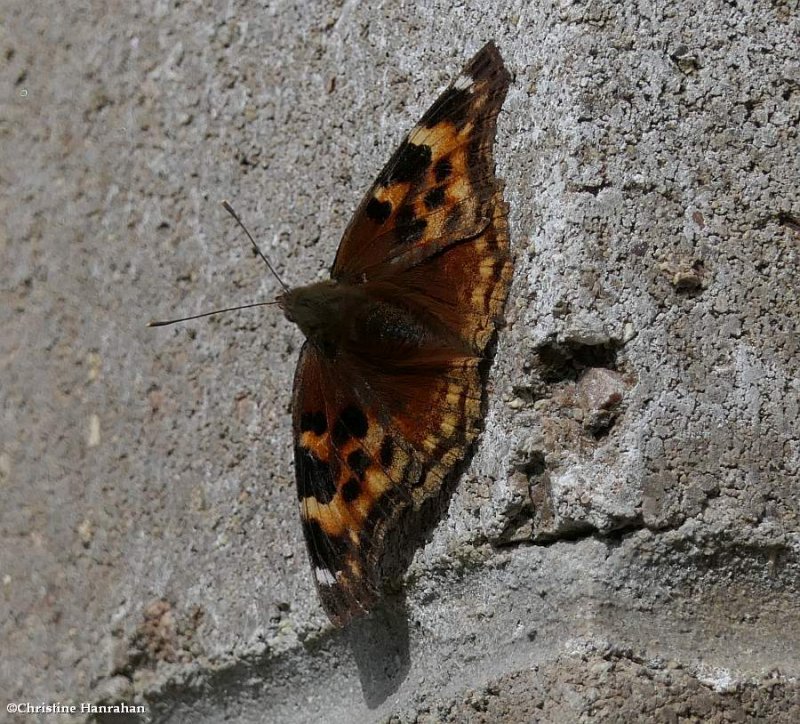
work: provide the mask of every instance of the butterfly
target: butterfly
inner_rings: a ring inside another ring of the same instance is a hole
[[[364,197],[344,233],[330,273],[331,279],[285,291],[277,300],[287,318],[298,325],[305,336],[294,379],[293,398],[294,464],[303,532],[319,596],[331,621],[338,627],[371,609],[381,597],[383,559],[405,512],[418,510],[438,494],[481,431],[486,359],[501,320],[513,270],[502,182],[496,178],[493,151],[497,117],[511,81],[497,47],[490,41],[467,63],[459,77],[441,94],[399,146]]]

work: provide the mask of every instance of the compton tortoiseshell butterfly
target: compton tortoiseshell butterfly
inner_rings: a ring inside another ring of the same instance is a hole
[[[406,513],[419,511],[439,494],[469,450],[482,425],[485,362],[503,312],[512,273],[506,209],[492,154],[497,118],[511,80],[496,46],[490,41],[467,64],[458,78],[444,91],[400,145],[365,196],[344,234],[331,270],[331,279],[284,292],[277,299],[287,318],[299,326],[306,338],[295,373],[293,400],[294,460],[303,530],[317,587],[330,620],[339,627],[371,608],[379,598],[386,546]],[[173,322],[150,322],[153,327]]]
[[[503,185],[496,179],[492,149],[498,115],[511,79],[494,44],[489,42],[469,61],[459,77],[444,91],[400,145],[365,196],[343,236],[328,280],[288,291],[278,299],[288,319],[296,323],[306,336],[295,376],[293,397],[294,457],[302,524],[317,587],[328,615],[337,626],[370,609],[380,594],[380,568],[386,537],[408,507],[417,508],[437,493],[480,430],[482,393],[481,364],[501,318],[512,272]]]

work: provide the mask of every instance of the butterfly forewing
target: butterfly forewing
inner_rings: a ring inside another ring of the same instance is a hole
[[[367,278],[399,256],[412,249],[428,247],[428,253],[433,254],[443,245],[472,237],[484,228],[491,218],[496,190],[492,150],[497,116],[505,96],[510,78],[493,43],[489,43],[468,63],[460,75],[423,116],[421,120],[402,142],[367,193],[343,236],[331,273],[334,279],[358,280],[366,273]]]

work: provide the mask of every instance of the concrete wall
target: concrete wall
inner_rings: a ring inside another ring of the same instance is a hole
[[[0,690],[11,702],[141,702],[153,721],[487,722],[625,720],[797,721],[800,717],[800,564],[800,384],[798,380],[800,25],[794,2],[702,2],[384,3],[216,2],[52,3],[5,0],[2,10],[1,282],[0,553]],[[506,179],[517,271],[492,373],[485,433],[444,517],[409,569],[404,608],[383,611],[345,632],[332,631],[317,602],[301,539],[290,454],[290,385],[301,335],[273,309],[256,310],[163,330],[146,330],[145,321],[272,297],[276,288],[218,203],[229,198],[292,286],[324,276],[354,205],[401,137],[473,52],[494,38],[515,78],[498,126],[498,174]]]

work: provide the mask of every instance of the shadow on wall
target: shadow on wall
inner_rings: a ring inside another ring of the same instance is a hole
[[[348,626],[343,632],[343,638],[350,646],[357,666],[365,704],[371,709],[377,708],[392,694],[397,691],[410,670],[408,615],[405,599],[402,595],[396,598],[384,598],[383,603],[366,617],[357,620],[355,626]]]

